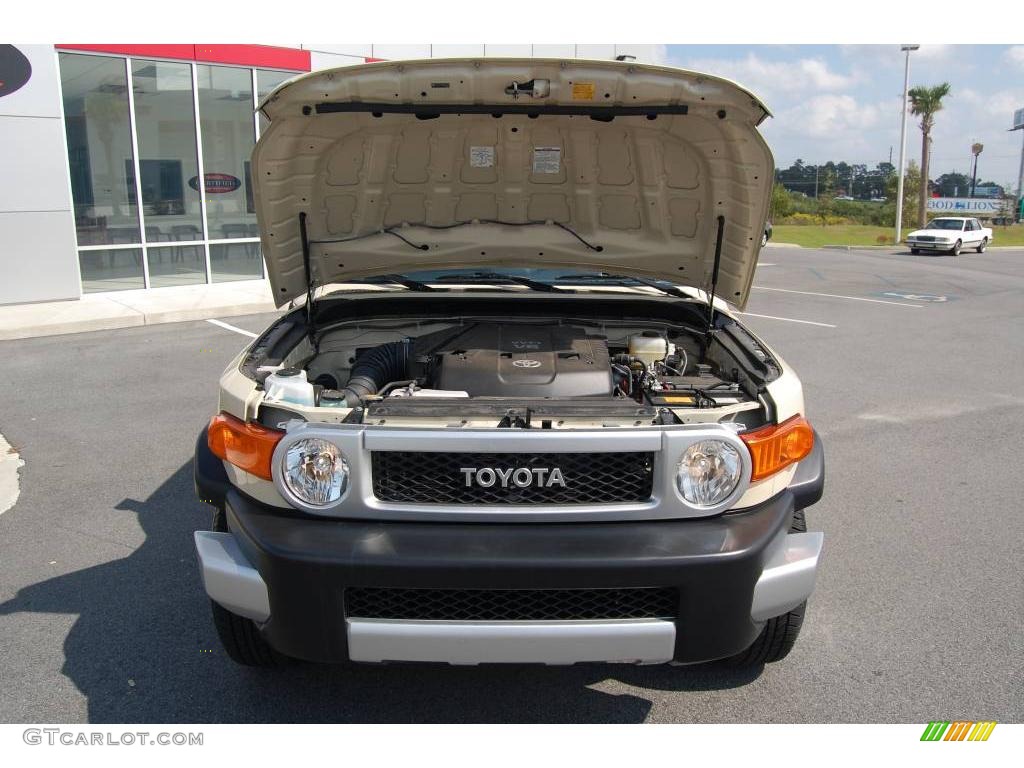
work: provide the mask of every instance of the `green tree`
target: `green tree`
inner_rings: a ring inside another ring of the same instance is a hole
[[[944,174],[940,176],[935,180],[935,184],[941,196],[946,197],[961,197],[968,196],[970,187],[970,178],[965,174],[953,172]]]
[[[913,209],[913,204],[918,197],[921,187],[921,173],[915,161],[910,160],[904,175],[902,227],[908,229],[914,228],[915,213]],[[885,216],[885,226],[893,226],[895,222],[895,212],[896,206],[898,177],[894,175],[888,179],[886,186],[886,195],[887,201],[884,206]]]
[[[793,211],[793,202],[790,194],[781,183],[777,182],[773,186],[769,218],[774,222],[789,216]]]
[[[835,204],[832,197],[822,197],[817,200],[816,213],[821,220],[822,225],[827,225],[829,217],[835,215]]]
[[[909,90],[908,95],[911,102],[911,113],[921,118],[920,125],[922,133],[922,157],[920,171],[921,178],[928,179],[928,163],[930,134],[934,124],[935,114],[943,108],[942,100],[949,95],[951,88],[947,81],[939,85],[931,87],[917,86]],[[928,184],[919,184],[918,226],[924,227],[926,222],[926,210],[928,191]]]

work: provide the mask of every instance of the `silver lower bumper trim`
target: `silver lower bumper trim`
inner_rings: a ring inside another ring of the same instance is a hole
[[[415,621],[375,619],[347,619],[349,656],[353,661],[372,662],[395,661],[437,662],[461,665],[474,665],[482,663],[536,663],[559,665],[588,662],[664,663],[674,658],[675,626],[671,621],[651,619],[584,621],[528,621],[500,622]]]
[[[788,612],[808,599],[814,588],[818,563],[823,544],[824,535],[821,531],[782,535],[780,543],[771,550],[762,573],[755,586],[750,617],[758,623]]]
[[[222,532],[196,531],[194,536],[205,590],[210,598],[231,612],[264,623],[270,616],[269,598],[266,585],[259,573],[246,558],[231,533]]]

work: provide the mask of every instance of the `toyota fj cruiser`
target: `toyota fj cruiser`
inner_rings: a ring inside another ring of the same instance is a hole
[[[626,62],[479,59],[390,62],[306,74],[280,86],[259,107],[270,122],[252,156],[255,200],[269,280],[279,306],[292,306],[229,365],[221,377],[219,410],[197,441],[194,471],[198,496],[215,507],[213,530],[194,534],[202,576],[226,654],[244,665],[270,665],[291,658],[319,661],[571,664],[588,661],[758,664],[784,658],[796,640],[816,575],[824,535],[806,530],[804,511],[823,494],[822,446],[805,416],[801,384],[793,370],[737,318],[748,299],[768,212],[774,161],[757,127],[770,113],[754,95],[719,77]]]

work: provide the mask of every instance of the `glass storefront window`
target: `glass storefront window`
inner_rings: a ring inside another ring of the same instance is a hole
[[[245,238],[253,236],[256,220],[252,199],[251,177],[248,171],[249,161],[255,142],[255,129],[253,113],[252,70],[220,66],[197,65],[199,108],[206,193],[207,231],[210,240]]]
[[[168,239],[175,241],[202,241],[203,237],[195,126],[191,64],[138,59],[131,62],[144,217],[147,229],[147,241],[151,233],[158,242]]]
[[[264,270],[254,206],[250,158],[258,134],[253,104],[296,73],[216,65],[59,52],[60,68],[83,292],[144,288],[147,267],[150,287],[156,287],[263,278]],[[203,160],[204,180],[199,179],[199,158]]]
[[[144,283],[141,248],[130,249],[99,249],[78,251],[83,293],[90,293],[144,288]]]
[[[205,253],[203,244],[179,244],[174,246],[156,247],[149,247],[147,251],[150,280],[150,286],[155,288],[193,284],[201,284],[206,282]]]
[[[236,280],[262,279],[263,275],[263,261],[259,242],[247,243],[211,244],[210,251],[211,271],[213,282],[224,282]]]
[[[260,69],[256,70],[257,88],[257,104],[261,103],[263,99],[277,87],[277,86],[296,75],[296,73]],[[260,112],[259,117],[259,126],[261,134],[270,122]]]
[[[107,244],[132,244],[141,242],[134,188],[133,160],[125,59],[61,53],[59,57],[74,213],[79,246]]]

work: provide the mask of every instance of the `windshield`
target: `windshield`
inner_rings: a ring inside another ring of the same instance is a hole
[[[689,300],[693,298],[670,281],[635,276],[611,274],[607,272],[568,268],[495,267],[484,270],[465,268],[454,268],[431,270],[417,270],[401,274],[395,273],[384,274],[347,281],[356,284],[377,285],[394,284],[411,291],[430,292],[457,286],[482,286],[506,290],[512,287],[525,287],[533,291],[554,292],[588,290],[592,286],[621,286],[631,288],[649,288],[668,295]]]
[[[549,269],[509,266],[480,266],[466,269],[424,269],[401,274],[401,278],[411,281],[436,284],[451,283],[484,283],[489,280],[499,281],[504,277],[508,282],[523,285],[534,284],[535,289],[541,284],[548,286],[588,286],[592,285],[611,286],[628,286],[632,288],[644,285],[664,291],[675,290],[675,285],[669,281],[638,278],[625,274],[615,274],[587,269],[575,269],[568,267]]]
[[[943,219],[939,218],[930,222],[927,228],[931,229],[948,230],[954,230],[959,231],[963,229],[964,221],[959,219]]]

